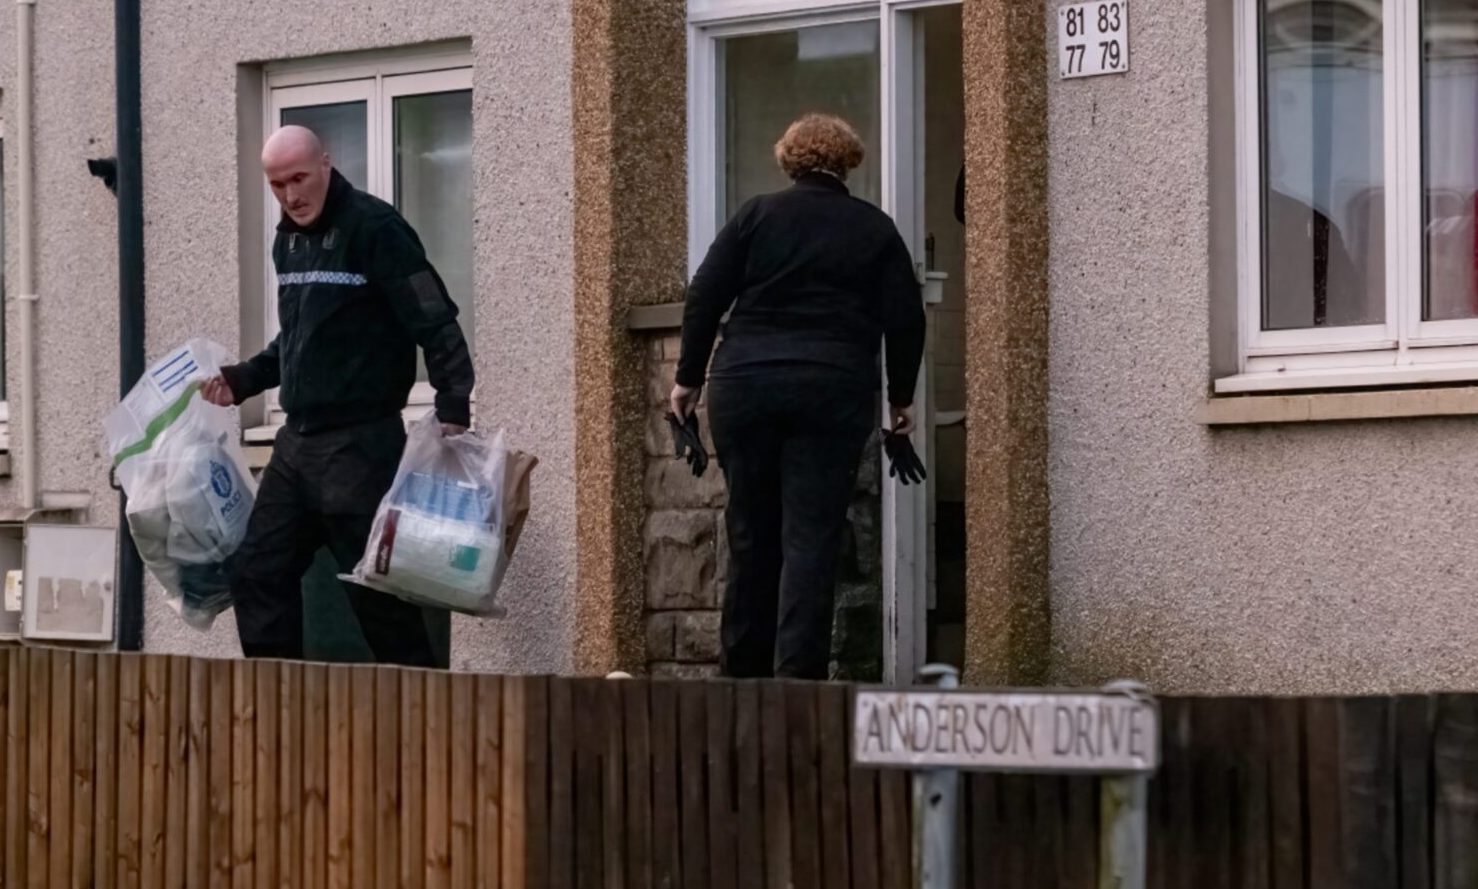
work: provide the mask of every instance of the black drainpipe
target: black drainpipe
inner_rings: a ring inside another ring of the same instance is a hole
[[[126,395],[145,372],[145,312],[140,47],[140,0],[115,0],[115,53],[119,291],[119,346],[120,398]],[[143,646],[143,563],[127,526],[124,500],[120,496],[117,596],[119,649],[138,652]]]

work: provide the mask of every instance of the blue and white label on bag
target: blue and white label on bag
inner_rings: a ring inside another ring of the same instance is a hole
[[[487,488],[448,476],[418,472],[412,472],[407,475],[396,499],[398,503],[427,513],[461,522],[487,523],[493,509],[493,493]]]
[[[191,348],[186,346],[163,358],[149,372],[150,381],[162,397],[167,401],[177,396],[194,376],[200,372],[200,366]]]
[[[175,350],[153,365],[123,400],[123,407],[141,430],[181,394],[191,381],[202,374],[202,368],[193,349],[187,345]]]

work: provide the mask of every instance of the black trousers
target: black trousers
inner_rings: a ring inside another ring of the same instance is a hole
[[[876,419],[875,391],[869,382],[829,369],[788,367],[711,383],[708,396],[714,443],[728,486],[727,529],[731,558],[724,597],[721,634],[723,673],[732,677],[828,678],[836,577],[848,506],[854,489],[861,454]]]
[[[301,659],[304,651],[302,581],[318,550],[327,545],[341,573],[351,571],[363,555],[378,504],[393,482],[406,439],[402,421],[397,417],[351,428],[304,436],[285,428],[278,433],[271,460],[265,469],[245,539],[234,560],[232,590],[240,642],[246,657]],[[345,589],[369,647],[379,662],[424,667],[436,665],[421,609],[392,596],[345,583]]]

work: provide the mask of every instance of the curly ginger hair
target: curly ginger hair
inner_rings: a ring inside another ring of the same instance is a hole
[[[843,179],[863,162],[866,153],[863,142],[853,127],[840,117],[828,114],[812,113],[800,118],[790,125],[774,149],[776,162],[792,180],[814,172],[828,173]]]

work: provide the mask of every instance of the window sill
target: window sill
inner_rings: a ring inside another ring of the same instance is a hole
[[[275,440],[278,431],[282,428],[281,424],[266,424],[263,425],[245,428],[242,433],[242,440],[247,445],[265,445],[270,446]]]
[[[1396,366],[1388,359],[1385,365],[1359,367],[1337,366],[1316,369],[1308,368],[1254,371],[1216,379],[1214,388],[1217,395],[1283,392],[1301,390],[1357,389],[1393,386],[1428,386],[1478,381],[1478,364],[1470,360],[1421,363]]]
[[[636,332],[663,332],[681,329],[684,305],[681,301],[654,305],[634,306],[627,310],[627,329]]]
[[[1332,392],[1221,397],[1210,397],[1200,409],[1198,422],[1209,427],[1249,425],[1478,415],[1478,387],[1460,387],[1411,389],[1365,392]]]

